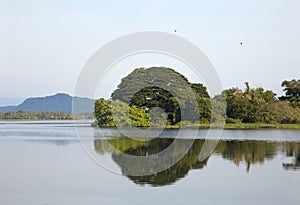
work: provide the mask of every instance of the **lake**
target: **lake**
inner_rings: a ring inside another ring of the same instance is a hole
[[[100,129],[90,127],[91,121],[76,121],[76,128],[72,121],[1,121],[0,126],[0,204],[11,205],[20,204],[24,205],[79,204],[183,204],[235,204],[239,205],[244,204],[297,204],[300,200],[300,130],[224,130],[221,139],[209,157],[202,160],[198,158],[205,143],[206,130],[199,130],[195,139],[191,137],[195,131],[187,129],[180,133],[176,130],[151,130],[139,135],[139,130],[126,130],[133,138],[126,137],[116,129]],[[158,159],[157,155],[174,144],[173,149],[169,149],[163,158]],[[171,165],[157,173],[153,169],[167,165]],[[137,161],[131,161],[125,156],[134,156]],[[160,133],[159,138],[154,138],[151,133]],[[184,156],[179,156],[180,150],[186,150]]]

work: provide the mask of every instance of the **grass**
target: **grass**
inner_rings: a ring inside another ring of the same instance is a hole
[[[300,124],[276,124],[256,123],[243,123],[231,124],[227,123],[226,125],[225,123],[224,129],[234,129],[238,130],[251,129],[300,129]],[[211,124],[213,125],[207,124],[192,124],[188,125],[185,125],[182,127],[187,128],[194,128],[207,129],[211,127],[212,128],[222,128],[222,126],[221,125]],[[177,129],[181,127],[178,125],[169,125],[165,128],[173,129]]]
[[[208,128],[219,129],[221,128],[226,129],[238,130],[255,129],[299,129],[300,131],[300,124],[282,124],[254,123],[228,123],[223,127],[222,125],[218,124],[211,124],[193,123],[195,124],[189,123],[191,124],[184,124],[183,123],[182,128],[201,129],[210,129]],[[163,128],[170,129],[177,129],[181,128],[179,124],[175,124],[177,125],[167,125]],[[94,127],[98,127],[97,123],[95,122],[91,124]]]
[[[300,129],[300,124],[275,124],[257,123],[242,123],[238,124],[227,124],[225,125],[225,129]]]

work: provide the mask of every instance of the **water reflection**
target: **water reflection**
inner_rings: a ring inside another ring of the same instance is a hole
[[[156,138],[149,141],[142,141],[130,139],[126,137],[115,137],[117,138],[101,139],[94,139],[94,145],[95,151],[99,154],[111,153],[112,159],[121,169],[122,173],[135,183],[140,185],[149,184],[152,186],[162,186],[172,184],[187,175],[190,170],[195,169],[203,169],[207,164],[209,158],[204,161],[199,161],[199,155],[204,142],[203,138],[195,140],[191,148],[182,159],[169,168],[161,172],[143,176],[132,176],[127,173],[132,173],[131,170],[138,170],[142,173],[143,169],[151,169],[155,164],[155,154],[163,150],[171,144],[174,139],[170,138]],[[246,163],[246,171],[249,172],[251,165],[258,164],[263,165],[266,160],[270,160],[281,153],[285,156],[292,158],[292,162],[282,164],[284,170],[300,170],[300,142],[279,142],[261,141],[247,140],[243,141],[235,140],[221,140],[214,151],[214,155],[221,155],[223,159],[231,161],[238,167],[241,163]],[[122,153],[138,156],[147,156],[149,160],[145,160],[143,164],[128,162],[124,159]],[[180,146],[176,147],[177,150],[184,149],[191,139],[180,139],[179,143]],[[176,157],[177,152],[173,150],[173,152],[169,153],[165,160],[171,160]]]
[[[227,159],[232,161],[232,162],[238,166],[242,163],[245,162],[247,166],[246,170],[249,172],[251,165],[256,164],[263,164],[265,160],[270,159],[271,159],[275,156],[277,151],[279,147],[279,143],[274,142],[262,141],[241,141],[235,140],[233,141],[220,141],[220,142],[215,150],[216,153],[220,153],[224,159]]]
[[[300,170],[300,143],[285,143],[285,152],[287,157],[291,157],[293,158],[293,162],[291,163],[283,163],[283,166],[285,170]]]
[[[95,149],[99,154],[103,154],[112,151],[110,144],[117,150],[112,152],[112,159],[121,167],[122,173],[128,177],[133,181],[138,184],[150,184],[154,186],[161,186],[171,184],[175,182],[179,179],[184,177],[192,169],[199,169],[203,168],[207,164],[207,160],[199,162],[198,158],[204,141],[202,140],[196,140],[193,144],[191,148],[182,159],[169,168],[161,172],[150,175],[142,176],[131,176],[125,173],[132,173],[131,170],[136,170],[151,169],[152,166],[160,166],[158,165],[154,165],[155,159],[152,160],[151,158],[156,158],[154,154],[159,152],[163,150],[167,147],[175,140],[170,138],[166,139],[156,138],[149,141],[139,141],[131,139],[124,137],[115,138],[106,140],[98,139],[94,141]],[[145,160],[143,164],[129,163],[122,157],[121,152],[124,153],[137,156],[147,156],[149,160]],[[176,147],[176,149],[185,149],[191,143],[191,139],[179,139],[179,143],[180,147]],[[163,161],[169,160],[171,161],[175,158],[177,154],[174,150],[174,152],[168,154]]]

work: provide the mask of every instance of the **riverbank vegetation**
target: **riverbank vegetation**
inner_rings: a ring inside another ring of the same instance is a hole
[[[194,127],[207,128],[211,126],[218,127],[218,120],[222,118],[226,120],[225,128],[232,129],[282,128],[300,129],[300,80],[286,80],[282,82],[282,87],[285,92],[285,96],[277,97],[272,90],[266,90],[261,87],[255,88],[251,88],[248,82],[245,83],[245,89],[237,88],[226,89],[222,93],[211,98],[208,93],[206,88],[203,84],[197,83],[190,83],[186,77],[179,73],[169,68],[161,67],[153,67],[151,68],[138,68],[122,79],[116,90],[111,94],[111,99],[107,100],[102,98],[95,102],[95,115],[96,121],[94,124],[100,127],[130,127],[134,126],[139,127],[150,127],[148,126],[160,127],[177,128],[181,126],[186,127]],[[187,118],[182,119],[182,109],[189,110],[186,114]],[[192,102],[196,102],[196,107]]]
[[[20,111],[15,111],[17,112],[12,111],[10,112],[4,113],[0,113],[0,120],[64,120],[83,119],[94,119],[93,113],[87,113],[75,114],[64,112],[40,112]]]

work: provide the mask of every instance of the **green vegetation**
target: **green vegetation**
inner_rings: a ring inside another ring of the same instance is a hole
[[[117,89],[112,94],[112,100],[110,101],[102,99],[97,100],[95,104],[95,118],[96,116],[98,126],[102,127],[111,126],[115,126],[113,121],[122,126],[139,126],[143,127],[150,126],[162,126],[162,124],[173,125],[179,124],[182,121],[190,121],[191,123],[200,122],[209,123],[211,118],[211,108],[210,99],[206,87],[201,84],[195,84],[188,82],[187,78],[172,69],[160,67],[153,67],[148,69],[140,68],[136,69],[131,73],[127,77],[123,78]],[[150,110],[160,107],[162,112],[155,112],[151,114]],[[186,110],[189,113],[185,113],[185,118],[182,120],[182,109]],[[113,118],[113,113],[116,113],[118,117]],[[125,110],[130,113],[128,115]],[[125,119],[129,117],[131,119]]]
[[[226,89],[221,94],[211,98],[210,97],[205,86],[198,83],[190,83],[186,77],[169,68],[159,67],[146,68],[138,68],[122,79],[116,90],[111,95],[111,100],[100,99],[95,102],[95,110],[96,124],[101,127],[112,127],[117,125],[123,127],[129,127],[136,126],[140,127],[157,126],[172,128],[186,127],[205,128],[210,127],[210,121],[213,127],[218,127],[221,119],[225,117],[226,121],[225,128],[232,129],[282,128],[296,129],[300,129],[300,80],[283,81],[282,86],[285,92],[285,96],[277,98],[275,93],[269,90],[265,90],[261,87],[255,88],[251,88],[248,82],[245,83],[247,89],[234,88]],[[163,111],[156,114],[156,120],[151,119],[153,115],[151,115],[152,110],[158,107]],[[182,113],[184,109],[188,110],[183,120]],[[226,115],[221,111],[226,109]],[[227,104],[225,109],[225,99]]]
[[[135,106],[129,106],[125,103],[121,101],[117,100],[112,103],[112,102],[102,98],[95,101],[95,116],[97,120],[97,125],[101,127],[112,127],[116,126],[121,127],[133,127],[131,126],[140,127],[145,127],[150,126],[150,122],[149,115],[146,111],[146,110],[139,108]]]
[[[300,80],[296,80],[294,79],[289,81],[287,80],[283,81],[281,86],[284,87],[285,94],[286,95],[279,98],[281,100],[288,100],[290,102],[291,106],[295,107],[299,107],[300,109]]]
[[[227,123],[224,128],[227,129],[300,129],[300,124],[275,124],[257,123],[243,123],[233,124]]]
[[[0,113],[0,120],[63,120],[82,119],[94,119],[93,113],[70,114],[72,113],[62,112],[38,112],[22,111],[18,111],[14,112],[13,111],[5,113]]]
[[[112,113],[111,109],[112,107],[111,102],[102,98],[95,101],[95,108],[94,106],[95,111],[94,111],[96,119],[97,119],[97,124],[100,126],[106,127],[110,127],[114,126],[113,121]]]
[[[118,100],[122,101],[131,106],[135,106],[146,110],[159,107],[167,114],[167,119],[169,124],[176,124],[182,120],[182,109],[189,108],[188,120],[192,122],[199,121],[199,115],[201,116],[201,120],[206,121],[210,121],[210,117],[211,109],[209,96],[205,86],[201,84],[195,84],[188,82],[187,78],[175,71],[169,68],[159,67],[146,68],[140,68],[136,69],[121,81],[116,90],[111,95],[113,101]],[[199,113],[193,108],[195,107],[193,103],[194,95],[198,104]]]
[[[247,82],[245,92],[238,88],[234,88],[223,91],[226,96],[227,106],[226,114],[227,116],[227,123],[260,123],[277,124],[275,123],[284,124],[295,124],[300,123],[300,109],[297,107],[292,107],[288,101],[284,100],[281,101],[275,98],[276,94],[268,90],[266,91],[262,88],[250,88]]]
[[[206,129],[210,128],[217,129],[221,128],[226,129],[300,129],[300,124],[281,124],[261,123],[226,123],[223,128],[223,125],[213,123],[211,124],[194,123],[184,124],[179,123],[175,125],[167,125],[166,128],[169,129],[179,129],[180,127],[184,128],[199,129]]]

